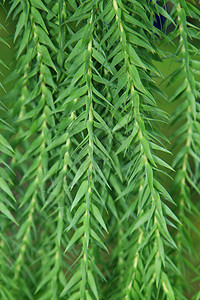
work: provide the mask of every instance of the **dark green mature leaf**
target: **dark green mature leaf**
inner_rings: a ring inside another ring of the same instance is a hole
[[[44,1],[38,0],[31,0],[31,2],[34,7],[45,11],[48,12],[48,10],[44,3],[42,2]]]

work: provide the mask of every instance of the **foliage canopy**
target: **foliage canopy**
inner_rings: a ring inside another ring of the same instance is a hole
[[[13,40],[15,44],[15,69],[6,79],[14,85],[1,101],[0,145],[1,157],[0,177],[1,203],[0,295],[2,300],[31,299],[44,300],[69,299],[149,300],[156,299],[200,299],[198,246],[194,242],[200,234],[197,222],[200,217],[199,209],[200,123],[199,84],[200,66],[198,43],[200,11],[194,1],[176,0],[168,1],[132,0],[57,0],[12,0],[6,15],[9,19],[15,20],[16,26]],[[168,59],[178,66],[167,79],[163,77],[161,65]],[[158,87],[159,77],[174,89],[173,95],[168,99],[163,88]],[[160,107],[165,101],[176,102],[176,108],[170,116]],[[160,125],[172,128],[172,149]],[[167,154],[174,153],[172,163],[167,161]],[[4,62],[0,59],[0,68],[5,67]]]

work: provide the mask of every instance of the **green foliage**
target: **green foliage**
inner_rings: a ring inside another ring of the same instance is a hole
[[[168,2],[164,1],[115,0],[111,1],[95,0],[76,1],[24,0],[12,0],[6,16],[17,22],[13,38],[15,45],[15,69],[8,79],[14,85],[4,98],[0,108],[5,111],[1,120],[0,144],[1,156],[0,181],[1,199],[0,206],[1,216],[1,252],[0,291],[2,300],[29,299],[46,300],[66,299],[70,300],[115,299],[133,300],[140,299],[199,299],[199,263],[198,246],[193,242],[200,234],[197,224],[200,216],[198,198],[200,194],[199,178],[200,148],[199,134],[200,130],[199,77],[200,60],[198,47],[200,10],[194,4],[181,0]],[[158,68],[158,62],[164,63],[169,57],[179,65],[166,80],[175,90],[168,103],[177,102],[176,108],[169,118],[166,112],[159,107],[167,100],[164,90],[157,86],[159,78],[163,79],[162,68]],[[161,123],[168,124],[173,130],[171,150],[167,138],[162,131]],[[161,31],[155,27],[156,14],[162,14],[166,19]],[[174,152],[172,164],[165,159],[169,149]],[[172,44],[175,51],[164,50]],[[0,59],[0,67],[5,65]],[[7,112],[3,103],[9,108]]]

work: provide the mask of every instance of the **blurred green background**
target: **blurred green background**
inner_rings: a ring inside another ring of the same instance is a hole
[[[9,4],[8,3],[4,4],[0,3],[0,24],[4,27],[0,27],[0,37],[4,39],[7,43],[9,46],[6,45],[0,41],[0,59],[6,64],[8,68],[1,66],[0,73],[0,82],[4,84],[3,85],[6,91],[10,88],[11,88],[11,84],[6,83],[6,79],[9,74],[10,74],[14,67],[14,59],[13,59],[15,51],[13,43],[13,36],[15,29],[15,24],[17,24],[11,20],[13,19],[10,18],[6,20],[7,14],[9,8]],[[5,91],[0,87],[0,98],[5,95]]]

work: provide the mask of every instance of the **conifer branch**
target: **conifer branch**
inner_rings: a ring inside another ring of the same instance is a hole
[[[183,294],[186,289],[191,290],[188,284],[184,279],[186,274],[186,270],[190,264],[188,258],[188,251],[197,257],[197,255],[191,241],[189,232],[192,231],[198,233],[197,229],[191,223],[189,215],[193,215],[200,216],[192,200],[192,194],[195,193],[200,194],[197,185],[196,187],[197,180],[193,171],[192,162],[197,163],[196,159],[199,154],[197,150],[199,144],[194,137],[196,134],[196,128],[194,124],[197,122],[198,110],[198,104],[196,100],[197,95],[196,82],[194,74],[192,53],[193,55],[193,47],[189,41],[190,35],[190,25],[186,17],[186,13],[192,12],[193,6],[188,5],[182,1],[178,1],[175,5],[177,18],[177,26],[176,35],[178,35],[180,40],[179,47],[177,55],[182,59],[175,76],[182,80],[182,82],[176,93],[171,99],[171,101],[182,99],[182,102],[178,106],[174,114],[172,114],[171,121],[182,119],[184,118],[184,124],[177,130],[173,136],[177,141],[177,145],[181,145],[182,148],[174,159],[174,167],[177,172],[172,191],[176,196],[175,200],[177,204],[177,215],[182,223],[178,225],[178,230],[176,236],[176,240],[179,251],[175,256],[175,261],[177,266],[180,271],[180,276],[177,276],[175,285],[178,291]],[[194,157],[193,153],[198,154]]]

